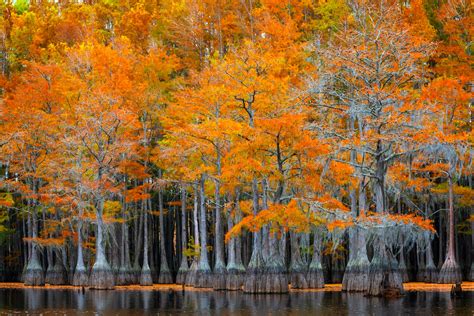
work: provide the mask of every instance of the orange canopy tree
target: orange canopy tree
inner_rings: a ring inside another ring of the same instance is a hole
[[[131,151],[138,120],[134,110],[132,101],[136,93],[141,92],[133,84],[133,62],[126,42],[117,41],[114,45],[106,46],[92,42],[80,45],[68,51],[68,70],[81,81],[81,91],[75,105],[77,120],[71,128],[72,140],[83,149],[82,164],[83,171],[90,176],[83,185],[90,196],[95,210],[95,219],[97,223],[96,242],[96,256],[90,278],[90,285],[95,288],[112,288],[114,284],[114,276],[105,255],[105,239],[107,235],[106,226],[104,222],[104,204],[110,195],[117,192],[114,175],[117,171],[123,153]]]
[[[407,25],[402,18],[398,5],[395,1],[351,1],[349,5],[349,15],[340,31],[331,39],[324,43],[317,43],[313,46],[316,71],[315,80],[309,85],[310,101],[317,112],[323,113],[326,119],[315,123],[318,138],[331,138],[334,143],[332,159],[352,166],[361,179],[370,179],[371,188],[376,212],[380,215],[388,214],[386,179],[387,169],[395,160],[419,149],[415,144],[418,136],[425,130],[423,109],[416,101],[416,89],[423,81],[422,63],[426,60],[430,51],[429,44],[406,32]],[[369,270],[368,295],[380,295],[386,286],[403,291],[402,281],[392,253],[395,240],[386,235],[392,231],[383,228],[374,230],[374,255]],[[366,188],[365,180],[359,188]],[[360,210],[361,214],[366,210]]]

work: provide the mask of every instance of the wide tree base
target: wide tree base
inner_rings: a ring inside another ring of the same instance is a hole
[[[213,288],[213,275],[210,269],[200,269],[196,271],[195,282],[194,287],[199,288]]]
[[[189,269],[180,268],[178,271],[176,278],[176,283],[179,284],[185,284],[186,282],[187,275],[189,271]]]
[[[66,272],[63,267],[59,264],[55,264],[52,269],[48,269],[45,278],[45,282],[46,284],[55,285],[62,285],[67,284],[67,279]]]
[[[363,263],[359,263],[349,264],[346,269],[342,282],[342,291],[353,292],[364,292],[368,290],[369,276],[369,267],[370,263],[368,261]]]
[[[288,275],[281,267],[276,267],[272,269],[266,268],[268,269],[248,269],[246,274],[244,278],[243,291],[244,293],[261,294],[269,293],[275,294],[284,293],[288,293],[289,289],[288,280]]]
[[[23,274],[23,281],[25,285],[32,286],[43,286],[45,283],[43,270],[40,268],[27,268]]]
[[[113,272],[110,268],[93,268],[91,272],[89,282],[90,288],[95,289],[103,290],[110,289],[114,289],[115,284],[115,280]]]
[[[172,284],[173,282],[173,278],[171,272],[168,270],[164,270],[160,271],[157,284]]]
[[[461,270],[459,266],[455,260],[449,257],[445,260],[445,261],[440,271],[439,270],[438,283],[444,284],[459,283],[463,282],[462,281],[462,277]]]
[[[150,269],[146,269],[141,271],[140,280],[140,285],[143,286],[149,286],[153,285],[152,273]]]
[[[89,276],[86,270],[84,269],[76,269],[76,271],[74,273],[72,283],[75,286],[89,286]]]
[[[116,279],[116,284],[119,285],[129,285],[134,283],[134,278],[135,280],[134,273],[131,269],[124,268],[120,268],[117,274]]]
[[[197,271],[193,269],[190,269],[186,275],[185,284],[186,286],[190,286],[194,287],[196,283]]]
[[[225,267],[218,267],[220,268],[215,268],[212,275],[212,286],[214,290],[225,290],[226,288],[226,275],[227,271],[226,271]]]
[[[313,267],[310,266],[306,278],[308,282],[308,288],[313,289],[324,288],[325,283],[324,280],[324,275],[323,270],[321,267],[317,268]]]
[[[226,279],[226,290],[232,290],[230,291],[240,290],[243,288],[242,287],[245,275],[245,269],[242,267],[241,269],[237,268],[231,268],[227,270]]]
[[[306,278],[307,273],[305,272],[303,268],[296,268],[294,269],[290,269],[290,278],[291,288],[296,289],[306,289],[310,287]]]
[[[130,278],[129,282],[131,282],[128,284],[139,284],[140,281],[141,269],[139,266],[133,266],[131,270]]]
[[[373,259],[369,267],[368,283],[367,296],[385,296],[396,297],[402,295],[404,291],[402,278],[399,272],[396,262],[385,262],[387,261],[380,258],[373,258]]]

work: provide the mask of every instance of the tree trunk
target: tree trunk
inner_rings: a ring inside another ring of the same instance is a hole
[[[73,278],[73,285],[78,286],[87,286],[89,283],[89,276],[86,270],[84,263],[83,255],[82,240],[82,218],[83,212],[81,207],[79,213],[78,225],[77,230],[78,237],[77,252],[77,262]]]
[[[28,260],[28,263],[24,272],[23,279],[25,285],[30,285],[35,286],[44,285],[44,273],[38,256],[36,243],[33,241],[31,244],[30,256]],[[37,238],[37,218],[36,207],[31,200],[28,200],[28,211],[32,210],[32,217],[31,230],[33,239]]]
[[[294,232],[290,232],[291,259],[290,268],[289,270],[291,287],[295,289],[305,289],[309,287],[308,282],[306,278],[307,270],[307,266],[303,261],[301,256],[299,244],[299,236]]]
[[[199,184],[200,208],[200,227],[199,225],[200,233],[200,253],[199,262],[196,274],[196,278],[195,287],[202,288],[208,288],[212,287],[212,274],[208,259],[207,240],[207,232],[205,196],[205,177],[203,174]]]
[[[349,234],[350,254],[349,261],[346,267],[342,282],[342,290],[350,292],[363,292],[368,290],[368,275],[370,262],[367,255],[366,240],[366,232],[362,229],[355,227],[349,229]],[[357,199],[355,189],[350,191],[351,205],[351,212],[356,217],[361,213],[366,211],[366,203],[365,184],[363,179],[360,179],[359,184],[359,195]],[[359,213],[357,210],[357,200],[359,203]]]
[[[173,283],[172,275],[167,261],[166,246],[165,242],[164,219],[163,195],[163,193],[161,186],[158,191],[159,203],[159,226],[160,232],[159,230],[160,238],[160,267],[158,283],[161,284],[169,284]],[[160,175],[161,178],[161,172]]]
[[[134,261],[132,269],[133,273],[133,284],[139,284],[141,272],[141,269],[139,264],[139,260],[141,251],[140,251],[142,243],[143,227],[143,213],[139,211],[137,206],[137,202],[134,202],[134,213],[136,218],[135,223],[135,230],[134,228],[135,233],[134,254]]]
[[[197,252],[200,247],[199,236],[199,221],[198,217],[199,201],[198,199],[199,193],[197,182],[193,186],[194,203],[193,208],[193,217],[194,247],[194,251]],[[195,255],[192,262],[190,269],[186,277],[186,285],[195,286],[196,282],[197,270],[198,266],[199,256]]]
[[[321,238],[315,229],[314,235],[313,248],[312,260],[309,266],[307,280],[308,278],[308,288],[324,288],[324,278],[323,269],[321,261],[321,251],[322,245]]]
[[[385,242],[384,231],[380,230],[374,242],[374,255],[369,267],[369,272],[368,289],[367,294],[371,296],[379,296],[388,294],[393,295],[400,295],[403,291],[403,281],[398,268],[398,264],[391,251]],[[381,214],[385,212],[385,204],[384,179],[386,171],[386,164],[384,155],[378,155],[376,163],[377,165],[376,178],[374,182],[374,190],[376,205],[376,211]],[[378,152],[383,152],[379,142]]]
[[[121,211],[122,215],[121,231],[121,237],[120,266],[117,278],[117,285],[127,285],[133,283],[134,279],[133,276],[133,272],[130,263],[130,259],[128,237],[128,226],[127,224],[128,216],[126,212],[127,208],[126,196],[125,195],[125,189],[122,197],[122,207]]]
[[[49,272],[47,276],[47,280],[45,280],[45,282],[51,285],[60,285],[67,284],[67,277],[65,269],[59,249],[52,249],[52,254],[51,259],[52,259],[50,263],[52,266],[52,268]],[[53,263],[53,259],[54,261],[54,266]]]
[[[226,290],[226,269],[224,255],[224,235],[222,217],[220,187],[219,179],[215,179],[215,217],[216,221],[215,230],[215,262],[213,274],[213,286],[214,290]]]
[[[101,195],[96,202],[97,233],[96,238],[96,259],[91,271],[90,280],[90,287],[97,289],[114,289],[114,275],[105,255],[104,242],[104,234],[103,229],[104,227],[102,215],[103,216],[104,199]]]
[[[427,245],[426,252],[426,265],[425,269],[424,282],[432,283],[436,282],[438,278],[438,274],[437,269],[434,263],[433,256],[431,241],[432,240],[429,240]]]
[[[149,202],[147,198],[147,200],[142,200],[142,204],[144,223],[144,233],[143,254],[144,252],[143,259],[143,263],[140,278],[140,285],[145,286],[149,286],[153,284],[151,270],[149,266],[148,253],[149,253],[148,240],[149,237],[148,232],[148,206]]]
[[[252,253],[249,264],[246,271],[246,275],[243,286],[243,291],[246,293],[265,293],[266,289],[262,285],[261,275],[264,273],[264,263],[262,255],[262,250],[261,235],[260,231],[253,232],[253,244]],[[252,184],[252,192],[253,214],[255,217],[258,213],[259,207],[258,186],[257,179],[253,177]]]
[[[186,188],[183,183],[181,186],[181,261],[179,269],[177,274],[176,281],[177,284],[186,284],[186,275],[189,270],[188,261],[186,253],[187,245],[186,217]]]
[[[403,282],[408,282],[409,280],[409,279],[406,262],[405,257],[405,253],[403,245],[402,245],[400,250],[399,259],[399,269],[401,277]]]
[[[226,290],[241,290],[243,283],[243,279],[245,275],[245,268],[242,263],[241,251],[241,247],[240,236],[232,236],[229,242],[228,251],[228,257],[226,281]],[[241,219],[241,213],[239,205],[240,195],[240,190],[236,188],[234,204],[235,206],[234,211],[234,219],[230,213],[227,220],[229,232],[233,228],[234,222],[238,223]]]
[[[425,278],[425,272],[426,266],[424,261],[425,257],[423,251],[419,245],[417,243],[416,250],[416,260],[417,266],[416,281],[419,282],[423,282]]]
[[[456,260],[455,253],[455,247],[454,242],[455,238],[454,207],[454,202],[453,183],[451,173],[448,176],[448,201],[449,205],[448,210],[448,225],[447,252],[445,261],[439,273],[438,283],[459,283],[462,281],[462,277],[460,268]]]

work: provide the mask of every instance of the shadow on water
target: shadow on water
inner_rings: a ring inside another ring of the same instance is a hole
[[[404,297],[397,299],[367,298],[360,294],[350,294],[338,292],[294,292],[284,295],[249,295],[237,292],[191,291],[186,292],[174,291],[107,291],[87,290],[83,293],[74,290],[28,289],[0,289],[0,311],[1,315],[20,313],[51,315],[142,315],[148,314],[173,315],[181,314],[216,315],[316,315],[406,315],[410,314],[425,315],[473,315],[474,307],[474,292],[465,292],[462,298],[451,299],[449,292],[408,292]]]

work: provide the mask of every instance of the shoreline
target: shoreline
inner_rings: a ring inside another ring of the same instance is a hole
[[[115,290],[100,290],[103,291],[184,291],[193,291],[197,292],[202,291],[215,291],[211,288],[197,288],[185,286],[183,290],[183,285],[177,284],[154,284],[151,286],[131,285],[123,286],[115,286]],[[420,292],[450,292],[453,284],[442,284],[418,282],[409,282],[404,284],[404,290],[407,292],[411,292],[415,291]],[[79,290],[80,287],[69,285],[55,285],[33,286],[27,286],[19,282],[0,282],[0,289],[33,289],[56,290]],[[299,292],[341,292],[342,284],[326,284],[324,288],[318,289],[290,289],[290,292],[298,293]],[[463,291],[474,291],[474,282],[465,281],[461,285]],[[85,290],[89,290],[86,286]],[[235,291],[227,291],[230,292],[237,292]]]

